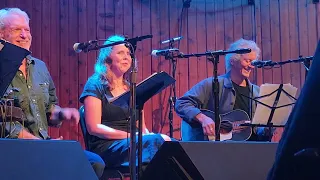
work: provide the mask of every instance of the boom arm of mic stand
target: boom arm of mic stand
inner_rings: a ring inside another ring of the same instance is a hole
[[[214,55],[212,56],[207,58],[208,60],[212,62],[214,66],[213,69],[212,89],[214,96],[214,102],[215,120],[214,118],[215,126],[215,141],[220,141],[220,128],[221,120],[219,114],[219,85],[217,72],[218,70],[219,57],[218,55]]]
[[[212,57],[217,56],[229,54],[231,53],[242,54],[246,53],[251,52],[251,49],[237,49],[235,50],[222,50],[214,51],[210,51],[203,53],[198,53],[186,54],[186,55],[182,53],[177,55],[173,56],[173,58],[184,58],[195,57],[210,56]]]
[[[87,52],[94,50],[98,50],[104,48],[113,46],[121,44],[127,43],[129,42],[123,41],[117,41],[119,42],[115,42],[110,44],[100,45],[102,46],[97,45],[93,46],[90,46],[84,51]]]
[[[313,58],[313,56],[309,56],[311,57],[300,57],[299,59],[291,60],[276,62],[271,62],[267,64],[262,65],[258,65],[255,67],[259,68],[268,67],[272,67],[277,65],[281,66],[288,63],[297,63],[301,62],[306,63],[310,62]]]

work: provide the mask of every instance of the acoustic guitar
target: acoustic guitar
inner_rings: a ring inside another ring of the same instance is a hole
[[[13,121],[21,121],[19,122],[23,121],[25,116],[24,113],[21,108],[13,106],[8,106],[0,105],[1,112],[0,113],[3,111],[5,112],[6,117],[6,121],[10,120],[12,118]],[[0,119],[2,118],[0,115]]]
[[[220,128],[220,141],[230,140],[235,141],[244,141],[249,139],[252,133],[252,128],[249,126],[241,126],[241,124],[246,124],[251,122],[249,117],[247,113],[245,111],[241,110],[234,110],[224,114],[220,114],[219,117],[221,121]],[[201,112],[212,119],[215,120],[215,113],[212,111],[204,109],[202,109]],[[208,136],[209,140],[215,140],[215,136]]]

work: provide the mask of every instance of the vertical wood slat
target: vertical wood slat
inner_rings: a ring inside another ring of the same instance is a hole
[[[279,62],[281,58],[281,50],[282,46],[280,47],[281,40],[282,40],[285,35],[283,33],[281,37],[280,36],[280,32],[282,27],[287,25],[285,21],[280,23],[279,10],[281,9],[279,6],[278,0],[270,0],[270,37],[271,45],[270,58],[274,61]],[[277,84],[282,83],[283,79],[278,77],[281,77],[282,72],[282,68],[273,68],[271,72],[270,73],[272,72],[272,80],[266,83],[272,83]],[[279,26],[283,24],[283,26]],[[284,9],[281,10],[285,11]]]
[[[50,6],[49,6],[45,4],[50,3],[49,1],[45,0],[42,4],[42,10],[40,11],[42,19],[41,21],[43,22],[43,27],[41,30],[41,34],[42,40],[41,45],[42,43],[44,47],[48,47],[47,48],[43,48],[41,49],[42,53],[42,59],[46,64],[49,71],[50,73],[51,71],[51,67],[54,67],[54,65],[51,66],[51,63],[56,63],[56,61],[51,61],[54,59],[51,59],[51,53],[50,51],[52,47],[51,46],[51,36],[48,36],[52,33],[51,30],[53,27],[51,27],[51,19],[52,21],[51,15],[51,11]],[[54,135],[59,133],[59,130],[56,128],[49,128],[49,133],[50,133],[53,138],[54,136]]]
[[[255,25],[254,34],[254,39],[256,42],[259,48],[263,51],[262,42],[262,34],[261,36],[262,30],[261,12],[261,0],[257,0],[256,2],[255,0],[255,8],[253,14],[254,12],[254,21]],[[263,83],[263,73],[261,68],[256,68],[254,71],[255,78],[255,82],[259,85]],[[262,59],[262,51],[259,58]]]
[[[317,6],[313,3],[311,1],[307,1],[306,4],[307,15],[308,21],[307,20],[308,32],[308,54],[313,55],[316,49],[317,41],[318,43],[317,34],[317,15],[316,8]]]
[[[206,15],[206,21],[205,19],[206,25],[206,45],[205,49],[207,50],[212,49],[216,49],[216,24],[215,17],[217,13],[215,9],[216,3],[216,1],[214,0],[206,0],[206,11],[205,9]],[[212,77],[213,75],[213,68],[211,62],[206,61],[207,67],[207,75],[208,77]]]
[[[151,75],[152,73],[152,65],[150,53],[151,53],[152,39],[150,38],[151,39],[146,39],[142,41],[140,45],[142,49],[142,56],[140,61],[141,61],[142,68],[139,68],[139,71],[142,71],[142,78],[144,79]],[[143,1],[141,7],[141,35],[148,35],[152,34],[151,31],[151,2],[149,1]],[[152,104],[152,100],[149,100],[145,103],[144,108],[144,117],[148,117],[148,121],[146,118],[145,122],[148,129],[151,130],[152,124],[152,118],[151,120],[152,114],[152,108],[153,110]]]
[[[262,0],[260,6],[261,4],[261,23],[263,26],[263,28],[261,28],[261,32],[262,46],[261,45],[262,53],[262,58],[265,59],[271,59],[271,46],[270,21],[270,1],[266,1]],[[263,69],[263,82],[266,83],[272,83],[273,75],[273,69]]]
[[[296,59],[299,55],[299,50],[298,52],[299,46],[299,33],[297,9],[297,1],[293,1],[289,3],[288,2],[289,15],[290,13],[289,20],[289,38],[290,46],[289,44],[290,58]],[[296,87],[300,89],[301,88],[300,83],[300,68],[301,64],[293,63],[295,64],[290,64],[290,70],[291,84]]]
[[[79,68],[78,57],[73,49],[72,50],[73,43],[78,41],[79,37],[79,30],[76,30],[75,27],[79,27],[78,20],[79,17],[78,12],[78,0],[69,0],[68,3],[69,3],[68,14],[69,18],[68,19],[68,32],[69,34],[67,44],[68,48],[69,74],[69,100],[68,107],[77,108],[79,107],[79,100],[78,102],[79,93],[78,95],[79,81],[78,76],[79,72]],[[69,138],[73,140],[79,140],[78,135],[79,137],[78,127],[74,123],[68,122],[69,124]]]
[[[134,0],[125,0],[125,3],[123,3],[123,10],[124,8],[123,12],[124,12],[123,18],[124,28],[123,26],[124,30],[122,31],[124,31],[124,35],[130,37],[134,36],[133,35],[132,33],[133,29],[133,10],[132,6],[133,8],[132,2]]]
[[[142,26],[141,21],[142,17],[141,13],[142,3],[138,1],[133,0],[133,7],[132,5],[133,11],[133,36],[131,37],[141,36],[142,34]],[[141,81],[143,79],[142,76],[143,68],[142,63],[143,59],[142,52],[142,44],[145,42],[141,41],[139,42],[137,42],[136,47],[135,55],[137,59],[138,67],[137,81]]]
[[[240,0],[236,1],[232,1],[233,15],[233,29],[232,27],[233,33],[233,41],[235,41],[241,38],[245,38],[244,37],[243,33],[244,35],[243,19],[246,18],[247,18],[248,14],[244,14],[243,11],[243,2]],[[250,27],[251,24],[249,20],[247,20],[246,25]],[[252,31],[252,27],[251,26],[250,31]],[[246,38],[244,39],[249,39],[247,38]],[[251,36],[250,39],[252,38]]]
[[[240,38],[255,39],[262,51],[262,59],[277,61],[291,59],[296,59],[298,55],[307,56],[313,55],[320,32],[319,4],[313,4],[307,0],[280,1],[274,0],[256,0],[255,6],[248,6],[246,0],[209,0],[192,2],[190,7],[181,16],[182,2],[178,0],[150,0],[138,1],[113,0],[109,1],[101,0],[92,1],[87,0],[71,1],[62,0],[42,1],[5,0],[0,2],[0,7],[19,7],[26,11],[30,14],[33,39],[32,50],[34,56],[45,61],[56,85],[61,107],[73,106],[79,108],[78,98],[88,77],[92,74],[97,52],[75,55],[71,48],[75,42],[84,42],[94,39],[103,39],[112,34],[124,34],[131,37],[149,34],[153,34],[153,39],[138,42],[137,56],[139,61],[139,81],[145,78],[153,72],[163,70],[170,73],[170,63],[162,57],[150,57],[150,50],[155,49],[166,48],[166,44],[161,46],[160,41],[179,35],[180,27],[184,38],[180,43],[179,49],[184,53],[193,52],[202,52],[206,50],[215,50],[226,49],[231,42]],[[212,76],[212,64],[206,62],[205,57],[199,58],[182,59],[178,61],[177,72],[177,96],[181,96],[193,85],[208,76]],[[253,76],[254,81],[259,85],[265,82],[271,83],[290,82],[296,87],[301,88],[304,82],[304,68],[299,64],[289,64],[280,69],[266,70],[255,70]],[[166,89],[162,94],[152,98],[147,104],[145,112],[148,127],[154,127],[154,130],[160,131],[163,124],[163,133],[168,133],[168,101],[170,89]],[[56,138],[60,133],[66,139],[82,139],[78,127],[72,127],[66,122],[59,131],[51,127],[50,134]],[[219,68],[219,74],[225,73],[223,57],[221,57]],[[179,128],[181,119],[175,115],[174,122],[179,123],[174,125],[175,129]],[[179,137],[179,133],[175,133],[175,137]]]
[[[87,27],[89,23],[88,22],[89,18],[87,18],[88,12],[87,1],[79,1],[77,12],[78,14],[78,19],[79,29],[78,36],[79,42],[84,42],[88,40],[89,39],[88,34],[88,28],[85,27]],[[78,55],[78,68],[79,72],[78,75],[79,83],[78,92],[79,96],[80,96],[87,80],[87,77],[91,75],[88,74],[88,54],[86,53],[82,53]],[[83,136],[80,125],[79,125],[77,129],[78,129],[78,134],[79,138],[78,138],[81,143],[84,148],[85,146],[85,145],[83,141],[82,142]]]
[[[105,11],[105,2],[107,2],[108,1],[101,0],[97,0],[96,3],[96,15],[94,15],[98,18],[96,20],[97,24],[96,25],[97,39],[106,39],[107,36],[106,31],[106,25],[107,27],[106,21],[107,13]],[[98,50],[97,54],[97,56],[99,52]]]
[[[179,23],[178,27],[179,27],[178,31],[180,36],[184,36],[182,40],[178,42],[178,47],[181,53],[187,53],[188,49],[188,10],[182,6],[184,5],[177,1],[176,2],[176,7],[178,10],[178,16]],[[178,87],[177,88],[177,97],[179,97],[183,95],[189,88],[188,73],[188,63],[189,63],[188,59],[184,58],[182,59],[178,59],[177,66],[177,70],[176,83]]]
[[[61,103],[60,88],[60,75],[59,71],[60,67],[60,60],[59,62],[60,56],[60,27],[59,16],[60,18],[59,5],[60,7],[59,1],[49,1],[48,4],[44,2],[43,6],[49,6],[50,8],[50,19],[51,29],[50,36],[47,34],[50,38],[49,44],[51,44],[52,48],[50,48],[50,60],[49,58],[50,63],[49,67],[48,67],[53,80],[55,84],[56,90],[57,95],[60,100],[59,102]],[[50,128],[50,136],[52,136],[52,138],[58,138],[60,133],[58,128]],[[38,38],[36,37],[34,36],[34,38]]]
[[[159,95],[160,99],[160,104],[161,112],[159,121],[160,127],[159,132],[164,133],[162,134],[167,134],[169,131],[168,112],[169,108],[168,97],[169,99],[170,89],[168,88],[164,89]],[[170,23],[169,15],[170,17],[169,5],[169,1],[171,0],[164,0],[160,2],[163,3],[162,8],[160,6],[160,23],[161,21],[160,30],[160,41],[167,40],[169,36],[171,38],[169,29],[170,29]],[[170,72],[169,63],[164,57],[160,57],[160,62],[161,62],[160,66],[160,70],[167,72]],[[168,47],[168,44],[164,44],[160,46],[163,49]]]
[[[307,14],[307,10],[306,6],[307,0],[297,0],[298,17],[299,35],[299,55],[304,56],[308,56],[308,33]],[[300,83],[300,87],[302,87],[304,82],[305,76],[305,69],[302,67],[300,67],[300,77],[301,82]],[[305,23],[302,23],[303,22]]]
[[[42,36],[41,37],[42,28],[34,28],[32,31],[33,34],[37,34],[38,36],[32,40],[32,44],[33,48],[31,49],[32,51],[33,56],[38,57],[42,57],[42,47],[43,47],[41,42]],[[34,25],[41,24],[42,16],[42,12],[41,14],[42,8],[42,3],[43,1],[32,0],[32,17],[31,15],[32,22]],[[47,65],[48,60],[44,59],[43,60]],[[39,51],[33,51],[35,49],[39,49]]]
[[[279,7],[280,7],[277,13],[279,13],[280,17],[280,30],[281,38],[280,36],[281,42],[281,47],[278,47],[282,49],[281,50],[280,57],[281,61],[286,61],[284,60],[296,58],[297,57],[290,57],[290,48],[289,29],[289,8],[288,4],[292,2],[292,1],[285,0],[283,1],[279,1]],[[288,64],[283,66],[282,67],[282,74],[280,75],[282,78],[282,83],[290,83],[291,80],[290,75],[290,65]],[[278,12],[281,10],[281,13]]]
[[[126,20],[124,18],[124,0],[116,0],[118,1],[114,1],[114,32],[116,34],[124,35],[124,23]],[[127,14],[127,11],[126,12]]]
[[[207,39],[206,32],[206,3],[204,0],[203,2],[198,4],[197,6],[196,29],[197,43],[196,41],[197,47],[196,53],[197,52],[198,52],[202,53],[207,51],[206,40],[211,41],[211,39]],[[202,80],[207,78],[208,77],[207,66],[210,65],[206,58],[207,57],[199,57],[198,59],[197,57],[198,74],[198,78],[197,76],[198,81],[196,83],[200,82]]]
[[[153,34],[152,43],[151,45],[153,49],[158,49],[160,46],[160,33],[161,35],[160,26],[161,22],[160,21],[160,5],[159,1],[151,1],[150,7],[151,11],[151,33]],[[152,115],[150,118],[152,127],[148,128],[154,132],[157,132],[160,128],[160,122],[159,124],[160,119],[161,107],[160,100],[160,96],[159,95],[152,97],[151,101],[153,109],[152,111]],[[151,58],[152,62],[151,66],[152,70],[152,73],[160,71],[160,59],[157,57],[152,56]]]
[[[224,48],[229,45],[225,45],[225,35],[224,16],[224,0],[218,0],[216,1],[215,2],[215,19],[214,24],[216,27],[216,35],[215,39],[216,41],[216,45],[215,49],[218,50],[226,49]],[[225,72],[225,62],[221,60],[218,66],[218,75],[224,74]],[[209,63],[209,66],[213,67],[212,63]],[[211,49],[209,46],[208,49]]]
[[[240,26],[242,27],[242,38],[255,41],[255,29],[256,31],[254,20],[255,22],[254,15],[254,10],[255,6],[251,5],[248,5],[248,1],[247,0],[243,0],[241,1],[242,19]],[[251,73],[250,80],[252,82],[255,84],[257,84],[257,70],[253,70]],[[258,46],[260,47],[259,44]]]
[[[70,79],[68,51],[69,47],[68,45],[69,33],[68,29],[69,17],[69,5],[67,0],[60,0],[60,28],[61,26],[60,32],[61,30],[60,37],[60,46],[59,44],[60,50],[60,60],[59,58],[60,64],[60,87],[59,85],[60,91],[60,104],[63,108],[63,106],[68,106],[70,99],[69,100],[70,94]],[[63,123],[60,129],[60,135],[62,135],[64,139],[70,139],[70,123],[66,122],[67,123]]]
[[[97,5],[97,1],[87,0],[86,0],[87,14],[86,12],[87,20],[87,26],[85,27],[87,32],[87,38],[82,41],[79,40],[79,42],[85,42],[89,40],[99,39],[100,38],[98,35],[98,27],[99,29],[98,22],[97,9],[96,10]],[[88,58],[87,56],[88,61],[87,68],[88,77],[89,77],[93,74],[94,70],[94,65],[96,61],[97,55],[97,51],[92,51],[88,53],[87,54]],[[80,16],[79,21],[79,23],[80,25],[82,20]],[[84,38],[85,36],[81,37]]]
[[[115,34],[115,4],[115,0],[107,0],[109,1],[104,1],[105,4],[104,9],[104,14],[105,24],[103,26],[103,32],[104,30],[106,34],[104,38],[102,39],[105,39],[110,36]],[[121,12],[121,7],[119,11]]]
[[[197,27],[197,6],[201,3],[197,3],[188,9],[188,14],[187,19],[188,19],[187,23],[188,41],[188,54],[195,53],[197,53],[197,43],[198,45],[197,38],[197,29],[199,28],[195,28],[193,27]],[[189,58],[189,69],[188,74],[189,80],[188,78],[189,84],[189,88],[190,88],[195,85],[198,81],[198,73],[199,75],[198,62],[199,58],[194,57],[190,57],[192,58]]]
[[[275,0],[270,0],[270,11],[271,21],[270,26],[271,24],[271,42],[272,46],[271,55],[271,59],[278,62],[282,61],[282,56],[283,52],[283,48],[287,50],[287,47],[280,46],[282,42],[286,42],[283,40],[286,40],[287,34],[282,34],[282,32],[287,28],[284,26],[288,26],[288,20],[285,18],[288,18],[287,11],[284,6],[279,5],[279,1]],[[289,83],[285,81],[283,81],[282,73],[282,69],[285,67],[280,67],[282,68],[274,68],[273,71],[273,76],[272,83],[276,84],[283,83]],[[277,141],[277,139],[280,139],[281,135],[282,131],[281,133],[282,128],[276,128],[275,133],[276,134],[272,137],[272,141]],[[280,9],[285,13],[282,14],[278,13]]]
[[[170,30],[169,35],[170,33],[171,38],[180,36],[180,19],[179,19],[182,8],[183,7],[178,5],[176,0],[172,1],[169,1],[169,9],[170,15],[169,19],[170,25]],[[179,132],[181,120],[174,111],[174,107],[173,110],[173,117],[172,121],[173,129],[173,136],[178,138],[179,139],[180,138],[180,134]],[[176,67],[176,71],[175,75],[176,79],[177,79],[179,72],[179,64],[181,61],[181,59],[175,59],[177,60]],[[185,41],[185,39],[181,39],[179,42],[175,42],[173,45],[174,48],[179,48],[179,43],[180,45],[181,41]],[[178,82],[175,82],[176,91],[177,95],[179,91],[180,90]],[[170,87],[170,97],[173,97],[173,89],[174,88]],[[170,69],[169,74],[172,75],[172,67],[173,67],[171,62],[169,62],[170,64]],[[167,117],[168,124],[169,123],[169,117]],[[170,131],[169,130],[168,135],[170,135]]]
[[[228,49],[230,44],[234,41],[234,36],[233,30],[236,30],[236,28],[234,28],[234,21],[233,12],[234,8],[233,5],[233,1],[231,0],[224,0],[223,3],[223,10],[224,28],[224,43],[225,45],[223,49]],[[224,61],[221,61],[222,62],[218,64],[220,65],[225,64]],[[221,57],[222,60],[225,57]]]
[[[7,6],[7,1],[9,0],[2,0],[4,1],[0,1],[0,8],[4,8],[9,6]]]

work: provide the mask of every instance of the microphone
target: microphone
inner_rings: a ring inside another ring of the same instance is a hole
[[[178,50],[180,49],[174,48],[173,49],[169,49],[157,50],[153,50],[151,54],[153,56],[164,56],[168,54],[170,52],[180,51]]]
[[[141,41],[145,39],[152,38],[153,38],[153,35],[145,35],[143,36],[139,36],[132,38],[126,38],[125,41],[126,41],[133,44],[139,41]]]
[[[251,51],[251,49],[249,48],[244,48],[242,49],[238,49],[228,52],[230,53],[243,54],[250,53]]]
[[[183,37],[184,36],[181,36],[173,38],[160,42],[163,44],[169,43],[170,41],[170,43],[181,40]]]
[[[83,43],[75,43],[73,46],[73,48],[76,53],[80,53],[82,51],[86,52],[87,48],[93,44],[97,43],[99,41],[95,40],[90,40],[90,41]]]
[[[258,67],[262,67],[270,64],[271,63],[273,62],[271,60],[263,61],[257,60],[253,60],[251,63],[252,66]]]

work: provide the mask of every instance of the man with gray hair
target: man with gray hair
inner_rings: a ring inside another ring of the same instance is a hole
[[[231,44],[229,50],[234,50],[242,48],[250,48],[252,52],[245,54],[228,54],[225,58],[226,71],[227,73],[218,77],[219,85],[219,106],[220,110],[219,114],[223,114],[231,112],[233,110],[239,109],[243,111],[251,118],[255,111],[256,103],[251,101],[248,97],[253,98],[257,97],[259,93],[259,87],[251,83],[248,79],[253,68],[254,68],[251,64],[252,61],[258,59],[260,54],[260,50],[254,41],[240,39]],[[208,140],[208,137],[215,135],[215,125],[214,120],[201,111],[203,109],[214,111],[214,98],[212,89],[213,79],[211,78],[207,78],[195,85],[180,98],[176,100],[175,109],[178,115],[183,119],[181,127],[182,141],[199,141]],[[265,128],[257,128],[250,140],[265,140]],[[259,137],[254,135],[259,134]]]
[[[6,92],[6,96],[14,100],[14,106],[21,108],[25,116],[22,124],[17,121],[10,123],[0,123],[1,129],[1,134],[5,134],[5,138],[34,139],[44,139],[49,140],[51,139],[48,134],[48,126],[60,126],[64,120],[74,122],[76,125],[79,121],[79,113],[77,109],[73,108],[61,108],[58,104],[58,99],[56,95],[56,89],[49,72],[44,62],[31,56],[27,56],[22,62],[22,64],[16,74],[9,86]],[[23,11],[18,8],[6,8],[0,10],[0,38],[22,48],[29,50],[31,46],[32,38],[29,23],[29,17],[26,12]],[[102,175],[105,165],[102,159],[96,154],[84,151],[98,176]],[[61,140],[62,136],[56,139]]]

